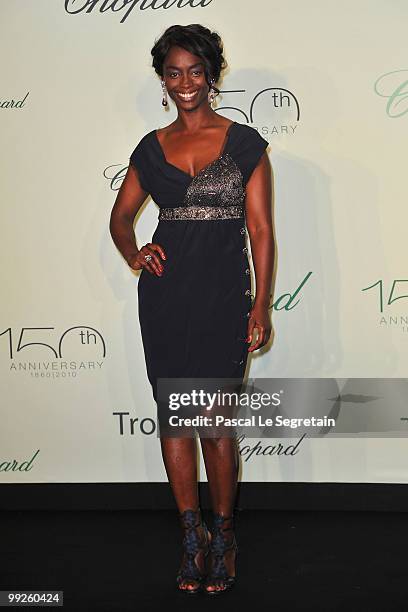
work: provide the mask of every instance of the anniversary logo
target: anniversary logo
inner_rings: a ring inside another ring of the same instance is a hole
[[[11,327],[0,333],[4,338],[8,337],[8,348],[10,363],[9,372],[28,374],[32,377],[42,379],[69,378],[75,378],[79,372],[93,371],[101,371],[106,355],[106,343],[101,333],[96,328],[82,325],[68,328],[57,338],[52,339],[54,327],[22,327],[17,340],[14,339],[13,331]],[[72,357],[78,350],[83,353],[80,358],[67,359],[67,353]],[[20,359],[15,359],[17,354]],[[51,359],[46,356],[51,355]]]
[[[394,279],[388,283],[384,283],[383,279],[379,279],[374,283],[369,286],[362,289],[362,291],[370,291],[378,293],[376,299],[378,305],[378,309],[381,314],[379,321],[380,327],[400,328],[402,332],[408,333],[408,316],[405,311],[401,314],[394,312],[390,313],[391,307],[398,300],[404,300],[402,303],[398,301],[398,306],[405,308],[408,297],[408,279]]]
[[[204,8],[215,0],[65,0],[65,9],[67,13],[75,15],[83,12],[88,13],[95,12],[104,13],[108,11],[115,12],[124,12],[120,23],[124,23],[131,13],[137,8],[141,11],[149,9],[153,10],[175,8]]]
[[[294,136],[300,121],[300,104],[295,94],[288,89],[279,87],[264,87],[249,98],[249,94],[246,89],[235,89],[221,90],[222,99],[226,98],[229,106],[220,106],[217,111],[227,110],[228,111],[235,111],[239,122],[251,124],[265,139],[269,136]],[[245,94],[246,100],[240,102]],[[268,120],[262,118],[266,113]]]

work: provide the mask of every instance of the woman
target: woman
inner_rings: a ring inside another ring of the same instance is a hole
[[[162,105],[168,105],[168,95],[177,107],[177,119],[165,128],[151,131],[142,138],[132,153],[129,166],[111,214],[110,229],[113,240],[131,268],[142,271],[138,284],[139,314],[147,371],[155,401],[159,402],[157,384],[159,378],[224,377],[243,380],[248,355],[268,342],[271,332],[268,308],[273,267],[274,242],[271,214],[271,174],[269,160],[265,151],[268,144],[253,127],[223,118],[212,109],[211,104],[218,90],[215,86],[225,65],[222,43],[218,34],[198,24],[169,27],[152,48],[153,66],[162,81],[163,94]],[[178,588],[191,595],[201,590],[212,595],[224,592],[234,584],[237,546],[233,529],[233,515],[239,456],[236,437],[200,437],[213,506],[213,527],[210,533],[202,520],[198,496],[195,436],[175,437],[161,435],[160,439],[164,464],[178,508],[184,533],[184,552],[177,579]],[[134,217],[149,193],[160,208],[159,221],[150,243],[138,248],[132,224]],[[252,301],[246,242],[246,223],[249,231],[256,276],[256,298]]]

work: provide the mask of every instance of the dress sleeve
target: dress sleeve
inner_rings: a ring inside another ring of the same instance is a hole
[[[237,149],[237,160],[243,177],[244,187],[249,180],[263,153],[270,143],[261,136],[256,129],[248,125],[244,125],[244,129]]]
[[[131,154],[129,160],[130,164],[136,171],[138,176],[139,182],[143,190],[150,193],[147,175],[148,177],[146,152],[144,151],[145,137],[140,140],[140,141],[135,148]]]

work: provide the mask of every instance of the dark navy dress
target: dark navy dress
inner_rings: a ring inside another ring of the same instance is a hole
[[[250,271],[246,242],[245,203],[245,186],[268,143],[254,128],[233,121],[228,128],[221,154],[193,177],[179,168],[167,162],[155,129],[141,139],[131,155],[130,162],[137,171],[141,186],[153,199],[160,208],[158,222],[151,241],[162,246],[167,256],[162,263],[164,270],[161,277],[142,269],[138,284],[139,316],[148,377],[152,386],[154,398],[157,402],[157,378],[230,378],[243,379],[248,355],[248,345],[246,341],[248,318],[252,302]]]

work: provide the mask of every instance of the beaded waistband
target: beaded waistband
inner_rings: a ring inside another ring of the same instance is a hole
[[[159,214],[159,220],[208,220],[227,219],[244,218],[244,207],[240,205],[236,206],[231,206],[205,207],[192,206],[161,208]]]

